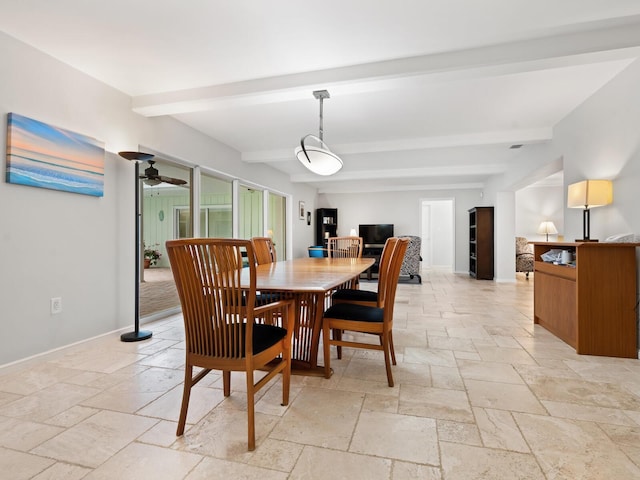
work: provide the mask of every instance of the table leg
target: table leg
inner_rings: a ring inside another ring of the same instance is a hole
[[[317,362],[321,329],[322,316],[324,311],[325,295],[317,293],[305,292],[296,294],[296,318],[293,335],[292,358],[292,373],[307,375],[316,375],[321,376],[324,374],[323,367],[318,367]]]

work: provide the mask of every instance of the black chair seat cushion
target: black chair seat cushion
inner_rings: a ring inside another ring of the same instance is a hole
[[[253,324],[253,353],[254,355],[263,351],[277,343],[285,337],[287,333],[286,329],[277,326],[264,324]],[[244,328],[243,329],[243,338],[244,336]],[[247,327],[244,323],[243,327]]]
[[[346,303],[338,303],[326,310],[324,314],[324,318],[333,318],[347,320],[370,322],[383,322],[384,310],[380,308]]]
[[[276,302],[282,300],[283,296],[280,292],[266,292],[262,293],[257,291],[255,305],[259,306],[267,304]],[[241,305],[246,307],[246,296],[243,295],[241,301]]]
[[[340,289],[335,292],[332,296],[332,300],[351,301],[377,302],[377,292],[355,289]]]
[[[256,305],[262,305],[270,303],[278,302],[278,301],[282,300],[283,296],[281,293],[275,292],[265,292],[261,293],[256,293]]]

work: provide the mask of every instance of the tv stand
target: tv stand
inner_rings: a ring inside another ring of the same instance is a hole
[[[367,280],[372,280],[372,275],[378,273],[379,269],[380,259],[384,245],[382,244],[364,244],[363,249],[363,253],[362,257],[367,258],[374,258],[374,264],[366,270],[363,274],[366,275]]]

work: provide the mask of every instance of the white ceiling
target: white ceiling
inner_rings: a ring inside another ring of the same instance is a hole
[[[110,0],[104,2],[81,0],[0,0],[0,29],[14,37],[132,96],[133,110],[147,116],[170,115],[241,152],[243,161],[266,163],[289,174],[293,182],[308,182],[324,192],[365,191],[482,186],[489,176],[500,173],[531,144],[550,142],[554,125],[640,55],[640,2],[636,0],[384,0],[276,0]],[[311,91],[326,88],[332,96],[324,102],[324,140],[346,162],[343,170],[331,178],[312,175],[294,159],[293,150],[303,135],[318,132],[319,105]],[[521,150],[508,149],[511,144],[525,144]]]

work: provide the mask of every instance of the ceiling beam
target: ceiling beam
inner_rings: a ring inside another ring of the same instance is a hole
[[[588,29],[566,34],[451,52],[397,59],[303,73],[183,90],[132,97],[132,110],[147,117],[210,110],[231,105],[237,106],[306,100],[311,89],[330,88],[333,98],[347,93],[374,91],[389,88],[388,82],[401,80],[410,82],[418,80],[424,82],[426,77],[435,82],[441,82],[453,79],[499,75],[625,58],[637,56],[640,45],[640,17],[634,16],[618,22],[597,22]]]
[[[493,145],[529,144],[547,142],[553,139],[553,132],[552,128],[543,127],[534,129],[517,129],[506,131],[477,133],[461,135],[454,135],[385,141],[348,144],[340,144],[332,145],[332,151],[339,155],[405,151],[444,148]],[[261,163],[268,162],[273,163],[290,161],[293,157],[293,148],[289,149],[282,149],[242,152],[241,159],[248,163]]]
[[[497,174],[504,173],[507,168],[504,164],[488,164],[485,163],[476,165],[454,165],[438,166],[415,168],[405,168],[385,169],[377,170],[371,169],[352,171],[346,171],[342,170],[336,174],[331,176],[320,176],[313,174],[296,174],[289,176],[292,183],[350,182],[364,180],[374,180],[379,179],[390,180],[404,178],[439,177],[464,176],[477,175],[487,176]]]

